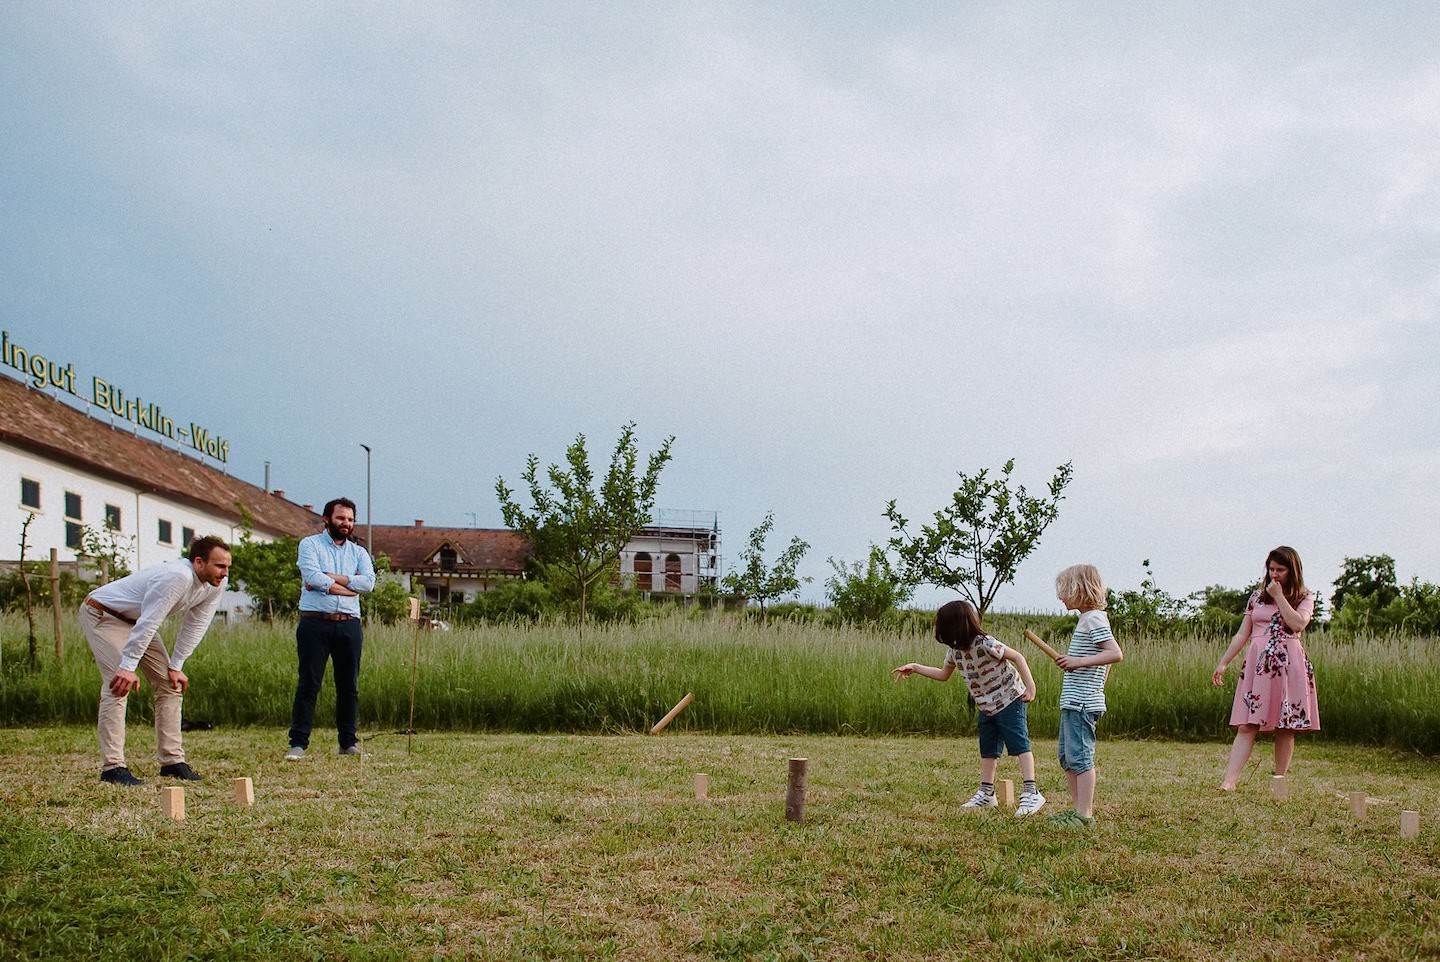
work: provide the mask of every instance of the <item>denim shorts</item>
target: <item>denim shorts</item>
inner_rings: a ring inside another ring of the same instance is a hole
[[[981,758],[1000,758],[1002,745],[1012,757],[1031,751],[1028,729],[1028,718],[1027,705],[1022,698],[1016,697],[1009,705],[992,715],[981,711],[977,712],[977,724]]]
[[[1104,712],[1061,708],[1060,716],[1058,751],[1060,767],[1066,772],[1077,775],[1085,773],[1094,767],[1097,721]]]

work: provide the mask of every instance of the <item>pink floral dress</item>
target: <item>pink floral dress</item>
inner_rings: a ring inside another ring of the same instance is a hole
[[[1313,667],[1306,655],[1299,635],[1286,625],[1276,605],[1258,590],[1249,599],[1247,610],[1253,631],[1235,694],[1229,725],[1257,725],[1262,732],[1281,731],[1303,732],[1318,731],[1320,726]],[[1314,606],[1314,593],[1307,593],[1295,610],[1303,616],[1310,616]]]

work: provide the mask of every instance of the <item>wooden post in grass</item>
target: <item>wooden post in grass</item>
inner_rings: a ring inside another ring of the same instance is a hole
[[[999,780],[996,785],[998,804],[1002,807],[1007,808],[1011,808],[1015,807],[1015,800],[1014,785],[1013,780]]]
[[[1271,784],[1272,797],[1277,800],[1285,800],[1289,798],[1289,785],[1285,775],[1272,775]]]
[[[409,720],[407,726],[407,756],[411,753],[414,730],[414,715],[416,679],[418,667],[419,626],[418,620],[413,631],[412,652],[412,669],[410,681],[409,704]]]
[[[1028,628],[1023,631],[1024,637],[1052,659],[1058,661],[1060,656],[1055,649],[1050,646],[1036,634]]]
[[[788,781],[785,804],[785,817],[787,821],[803,822],[806,797],[808,766],[808,758],[790,758],[788,764]]]
[[[163,787],[162,792],[162,803],[165,814],[176,821],[184,821],[186,817],[184,787]]]
[[[693,692],[689,692],[654,726],[650,730],[650,735],[657,735],[664,731],[679,713],[690,704],[693,698]]]
[[[694,776],[694,789],[696,800],[707,800],[709,788],[709,776],[705,773],[696,773]]]
[[[1367,797],[1365,791],[1350,791],[1348,795],[1350,805],[1353,818],[1357,821],[1361,821],[1366,817],[1367,811]]]
[[[232,778],[232,783],[235,802],[243,807],[251,807],[254,803],[254,795],[252,778],[247,777]]]
[[[1402,838],[1407,839],[1417,838],[1419,831],[1419,815],[1418,811],[1405,810],[1401,812],[1400,819],[1400,834]]]
[[[58,559],[58,549],[51,547],[50,552],[50,578],[52,606],[54,645],[55,657],[58,665],[63,659],[63,645],[59,566]]]

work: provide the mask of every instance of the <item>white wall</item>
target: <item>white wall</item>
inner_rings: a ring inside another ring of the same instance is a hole
[[[57,548],[60,561],[75,561],[75,551],[66,546],[65,492],[77,493],[81,499],[81,523],[97,531],[104,530],[106,504],[120,507],[121,521],[119,532],[122,543],[129,545],[129,566],[133,570],[178,557],[188,545],[182,542],[185,527],[192,528],[197,536],[216,535],[232,543],[240,537],[240,529],[225,518],[136,489],[85,471],[51,461],[6,443],[0,443],[0,559],[18,560],[20,528],[31,509],[21,505],[21,477],[40,483],[40,507],[27,533],[27,559],[47,560],[50,547]],[[171,544],[161,543],[158,534],[161,519],[171,522]],[[269,540],[257,531],[256,540]]]
[[[639,536],[627,543],[621,557],[621,569],[622,579],[630,581],[637,590],[663,592],[665,588],[665,559],[667,555],[674,554],[679,556],[681,573],[680,593],[691,594],[697,592],[697,545],[692,539],[673,539]],[[635,553],[648,552],[651,559],[650,584],[644,583],[643,576],[634,575],[634,563]]]

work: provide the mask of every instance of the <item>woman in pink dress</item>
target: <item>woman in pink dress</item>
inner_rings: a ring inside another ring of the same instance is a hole
[[[1293,547],[1279,546],[1267,555],[1265,576],[1260,588],[1250,596],[1243,622],[1212,673],[1212,685],[1222,686],[1226,668],[1249,640],[1249,645],[1233,702],[1229,724],[1237,729],[1221,789],[1233,791],[1251,755],[1258,732],[1274,732],[1274,773],[1286,775],[1293,753],[1295,732],[1319,731],[1320,726],[1313,671],[1300,639],[1313,614],[1314,595],[1304,587],[1301,562]]]

